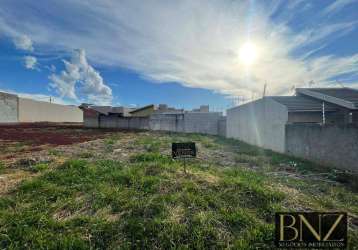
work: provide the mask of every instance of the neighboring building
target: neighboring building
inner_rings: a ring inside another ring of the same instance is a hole
[[[358,90],[347,88],[300,88],[296,90],[296,96],[268,96],[253,102],[247,103],[227,110],[227,137],[240,139],[248,143],[281,152],[286,152],[286,137],[285,130],[287,124],[324,124],[331,125],[358,124]]]
[[[227,132],[226,130],[227,137],[232,138],[239,139],[250,144],[259,146],[281,152],[285,151],[284,139],[285,137],[285,125],[288,120],[288,109],[283,105],[274,100],[272,97],[266,97],[259,100],[232,108],[227,110]]]
[[[139,108],[135,109],[129,112],[131,117],[148,117],[155,112],[156,108],[153,104]]]
[[[83,122],[83,117],[82,112],[79,108],[75,106],[71,106],[63,105],[40,101],[33,100],[19,97],[16,95],[0,92],[0,123],[6,123],[29,122]]]
[[[135,109],[130,112],[130,116],[133,117],[148,117],[152,115],[152,114],[167,113],[182,113],[185,111],[182,109],[177,109],[170,107],[169,107],[165,104],[160,104],[157,106],[156,106],[152,104],[150,105],[149,105]]]
[[[338,124],[358,124],[358,90],[350,88],[299,88],[295,90],[298,96],[305,96],[317,101],[323,104],[329,104],[337,110],[330,114],[334,116],[329,118],[328,122]]]
[[[131,108],[121,107],[101,106],[97,106],[85,104],[83,104],[79,107],[83,110],[83,116],[84,126],[87,127],[97,128],[102,127],[107,127],[116,126],[118,118],[121,117],[127,117],[131,115],[130,112],[134,110]]]
[[[200,109],[193,109],[192,112],[209,112],[209,105],[202,105],[198,108]]]

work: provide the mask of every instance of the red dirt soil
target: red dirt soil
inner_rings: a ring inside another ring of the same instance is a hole
[[[17,142],[21,142],[28,143],[34,146],[47,145],[45,144],[58,145],[68,145],[93,140],[99,138],[103,138],[107,132],[107,131],[92,129],[86,129],[81,126],[83,125],[75,124],[62,124],[40,123],[23,123],[25,124],[1,125],[0,128],[0,140],[6,141]]]

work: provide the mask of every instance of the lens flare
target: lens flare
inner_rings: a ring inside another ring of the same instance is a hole
[[[244,64],[248,66],[252,65],[256,60],[257,58],[257,48],[254,44],[250,43],[245,43],[241,48],[239,53],[240,61]]]

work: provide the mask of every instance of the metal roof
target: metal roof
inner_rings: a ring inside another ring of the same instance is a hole
[[[351,109],[358,109],[358,90],[344,87],[345,88],[297,88],[296,91],[299,94],[310,96],[317,99],[326,101],[344,107]]]
[[[10,93],[4,92],[0,92],[0,95],[6,96],[17,97],[19,97],[17,95]]]
[[[89,108],[94,110],[98,112],[99,113],[107,115],[110,113],[115,114],[122,114],[124,112],[123,107],[119,107],[103,106],[90,106]]]
[[[112,108],[113,107],[107,106],[90,106],[89,108],[94,110],[98,112],[99,113],[103,114],[108,115],[108,114]]]
[[[290,112],[294,112],[315,111],[322,111],[322,102],[311,98],[300,96],[272,96],[268,97],[281,104],[287,107],[288,111]],[[325,106],[325,111],[335,111],[338,109],[332,105],[326,103]]]
[[[153,108],[154,110],[155,106],[153,104],[149,104],[151,105],[144,106],[136,109],[129,112],[129,113],[133,114],[131,113],[136,113],[136,112],[144,110],[149,108]]]

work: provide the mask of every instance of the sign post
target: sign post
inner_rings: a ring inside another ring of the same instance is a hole
[[[184,163],[184,172],[186,175],[186,159],[189,158],[195,158],[197,153],[195,143],[193,142],[187,142],[183,143],[172,143],[172,158],[175,159],[183,159]]]

